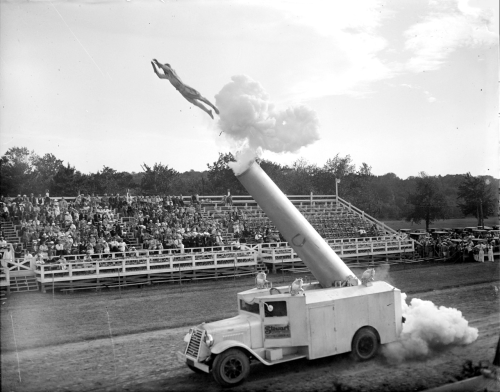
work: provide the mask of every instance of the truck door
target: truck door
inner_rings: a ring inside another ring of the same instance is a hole
[[[303,345],[307,345],[307,324],[305,306],[305,296],[298,296],[283,298],[277,298],[274,295],[273,298],[265,299],[262,302],[261,312],[264,341],[264,347],[286,347]]]
[[[337,346],[337,319],[335,313],[335,307],[333,303],[328,306],[321,305],[319,306],[311,306],[309,309],[310,335],[310,348],[311,350],[309,359],[319,358],[339,353]]]

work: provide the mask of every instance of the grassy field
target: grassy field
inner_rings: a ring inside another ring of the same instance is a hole
[[[430,228],[454,228],[473,227],[477,226],[477,218],[464,218],[462,219],[454,219],[440,220],[433,222],[430,226]],[[395,221],[382,221],[390,227],[396,230],[403,229],[425,229],[425,222],[423,221],[419,224],[414,224],[410,222],[397,220]],[[499,221],[497,217],[485,219],[485,226],[490,226],[498,225]]]
[[[73,342],[88,341],[109,336],[111,326],[113,336],[192,325],[231,317],[237,314],[236,293],[254,287],[254,278],[242,278],[237,280],[213,281],[203,283],[176,285],[160,285],[143,289],[131,288],[120,291],[116,290],[99,292],[76,292],[72,294],[31,292],[12,294],[2,306],[1,319],[1,346],[3,351],[15,350],[14,331],[18,350]],[[499,262],[481,264],[477,263],[430,265],[415,266],[411,268],[394,267],[390,272],[379,270],[376,275],[380,280],[385,280],[410,295],[444,288],[490,282],[499,285]],[[273,286],[287,285],[298,276],[293,275],[285,276],[269,274],[268,278],[273,282]],[[359,277],[364,270],[352,269]]]

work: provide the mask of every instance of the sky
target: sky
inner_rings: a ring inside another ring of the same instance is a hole
[[[376,176],[392,172],[404,179],[423,171],[430,175],[464,174],[499,176],[499,41],[498,0],[430,0],[348,1],[284,0],[262,1],[182,0],[0,1],[0,155],[12,147],[26,147],[41,156],[50,152],[83,173],[96,172],[107,166],[119,171],[141,172],[143,164],[161,163],[182,172],[204,170],[218,158],[218,153],[237,152],[245,142],[221,131],[225,112],[213,119],[183,98],[167,80],[159,79],[152,70],[151,59],[170,64],[184,82],[197,90],[213,104],[236,76],[255,83],[270,109],[259,114],[264,117],[274,111],[286,114],[301,106],[317,119],[316,136],[293,152],[263,151],[263,158],[289,166],[299,158],[322,167],[330,157],[349,155],[357,166],[367,162]],[[231,104],[231,99],[225,101],[224,110]]]

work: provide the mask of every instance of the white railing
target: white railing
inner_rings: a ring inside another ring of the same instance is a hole
[[[368,242],[358,241],[348,242],[328,243],[331,247],[339,256],[352,257],[359,255],[385,254],[392,253],[406,253],[414,251],[414,242],[411,240],[405,240],[388,239]],[[299,257],[292,248],[266,248],[261,250],[261,256],[264,262],[275,263],[299,261]]]
[[[0,287],[9,287],[10,285],[10,270],[9,272],[8,268],[2,268],[4,267],[0,268]]]
[[[123,277],[137,275],[199,270],[226,267],[252,266],[257,264],[257,253],[250,250],[221,253],[194,253],[188,254],[125,258],[121,259],[98,259],[86,262],[82,260],[68,263],[64,266],[58,263],[48,264],[37,264],[35,270],[39,283],[49,283],[53,281],[62,281],[94,278],[117,277]]]
[[[12,244],[8,244],[8,248],[2,250],[3,255],[1,261],[1,266],[6,270],[10,272],[29,271],[33,271],[33,265],[30,259],[19,258],[15,258],[15,253]]]
[[[224,245],[222,246],[201,247],[191,248],[185,248],[181,251],[179,248],[175,249],[151,250],[144,249],[130,250],[123,252],[99,253],[95,253],[91,255],[93,260],[115,259],[139,257],[152,257],[166,255],[172,255],[198,253],[215,253],[219,252],[223,253],[241,250],[236,245]],[[73,261],[77,262],[85,257],[85,254],[70,254],[62,256],[69,262]],[[18,258],[16,263],[27,265],[30,263],[29,258],[27,261],[23,258]],[[34,266],[34,261],[31,261],[31,266]],[[53,259],[59,258],[59,256],[54,256]]]
[[[364,219],[365,219],[381,227],[389,233],[395,234],[398,232],[397,231],[388,226],[384,223],[379,221],[375,218],[361,210],[345,200],[339,197],[338,199],[341,205],[343,205],[350,210],[355,212]]]

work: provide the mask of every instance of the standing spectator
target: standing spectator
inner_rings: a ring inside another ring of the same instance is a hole
[[[470,240],[469,241],[466,248],[467,249],[468,257],[469,261],[475,261],[474,258],[473,250],[474,248],[473,242]]]
[[[481,243],[479,243],[478,246],[479,251],[478,254],[478,261],[484,263],[484,258],[485,254],[484,253],[485,245],[484,245]]]
[[[49,191],[47,188],[45,192],[44,204],[48,206],[50,203],[51,199],[50,198]]]
[[[232,207],[233,203],[232,196],[228,190],[228,193],[225,199],[225,205],[228,206]]]
[[[487,246],[487,251],[488,261],[494,262],[493,245],[493,244],[491,241]]]
[[[447,242],[443,242],[441,249],[444,259],[446,260],[448,256],[448,252],[449,248]]]
[[[68,207],[68,202],[62,197],[58,202],[61,213],[63,213],[67,211]]]

